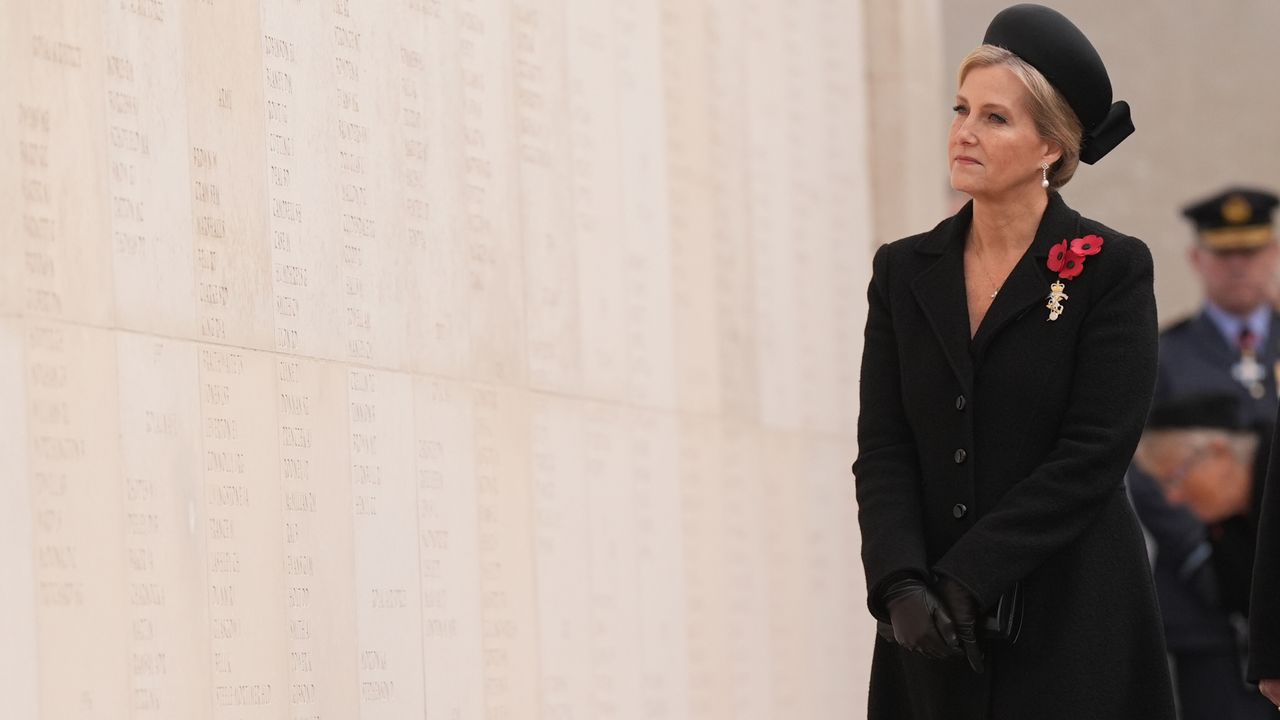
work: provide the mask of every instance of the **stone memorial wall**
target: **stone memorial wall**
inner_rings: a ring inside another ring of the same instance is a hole
[[[870,240],[862,7],[855,0],[0,0],[0,87],[0,368],[0,698],[14,720],[502,719],[850,718],[863,709],[871,632],[864,602],[850,467]]]

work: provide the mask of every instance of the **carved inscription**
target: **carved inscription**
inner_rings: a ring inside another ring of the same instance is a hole
[[[320,477],[327,471],[317,452],[317,419],[313,413],[319,410],[314,395],[319,388],[314,379],[315,366],[303,367],[304,360],[282,357],[276,360],[276,415],[278,438],[279,475],[281,483],[283,518],[286,619],[289,629],[289,707],[293,717],[320,717],[322,707],[319,703],[326,690],[316,665],[323,665],[324,650],[313,637],[313,628],[318,624],[338,620],[325,617],[323,587],[317,583],[318,565],[327,561],[319,551],[325,529],[318,519],[328,508],[321,507],[318,489]]]
[[[30,328],[27,335],[28,353],[27,364],[29,455],[33,484],[33,531],[36,583],[36,600],[38,607],[60,613],[44,616],[69,618],[78,610],[92,604],[85,578],[91,566],[78,540],[76,505],[87,500],[79,483],[81,466],[87,459],[86,439],[79,433],[71,411],[77,402],[71,355],[74,351],[74,343],[69,331],[56,326]]]
[[[374,177],[368,170],[372,156],[371,128],[368,118],[370,76],[367,69],[368,40],[359,28],[348,7],[336,3],[328,19],[334,67],[333,96],[336,107],[336,147],[339,157],[337,223],[343,248],[341,313],[345,342],[345,356],[350,360],[369,361],[374,358],[374,325],[378,322],[374,306],[373,264],[370,260],[377,252],[382,233],[373,212],[377,202],[373,188]]]
[[[275,323],[275,348],[283,352],[298,353],[303,350],[303,318],[309,315],[306,250],[303,240],[306,230],[303,222],[308,210],[297,182],[299,159],[294,151],[297,141],[294,123],[299,97],[294,78],[299,71],[298,50],[294,41],[276,31],[263,33],[262,40],[266,113],[269,226],[271,232]]]
[[[63,268],[59,261],[58,210],[55,204],[55,190],[56,174],[51,167],[50,150],[52,139],[52,112],[49,107],[21,100],[18,104],[18,143],[19,183],[22,193],[16,202],[21,211],[22,249],[21,259],[24,265],[26,282],[23,295],[23,306],[29,312],[41,315],[62,315],[66,303],[60,287]]]
[[[233,283],[228,270],[227,255],[231,248],[228,232],[227,209],[222,202],[222,189],[223,175],[218,150],[209,147],[191,146],[190,151],[191,184],[190,189],[194,229],[194,245],[196,261],[195,274],[198,289],[197,298],[198,330],[200,337],[213,340],[226,340],[228,336],[228,319]]]
[[[268,515],[277,506],[273,496],[279,486],[263,462],[261,433],[271,427],[261,408],[271,408],[270,398],[258,392],[270,379],[261,359],[241,350],[205,345],[198,348],[198,369],[202,395],[200,427],[204,484],[205,532],[208,571],[206,584],[213,672],[212,687],[214,706],[220,717],[238,717],[245,708],[280,706],[283,697],[274,661],[262,656],[259,648],[271,646],[281,619],[274,614],[277,586],[263,584],[280,561],[279,544],[270,542]]]
[[[428,691],[428,711],[447,717],[476,717],[482,713],[482,660],[480,630],[480,599],[477,556],[477,500],[472,478],[471,412],[468,394],[457,385],[421,378],[416,388],[414,468],[416,474],[418,538],[420,564],[422,629],[424,641],[424,670]],[[449,677],[448,683],[432,683],[432,678]]]
[[[385,547],[413,548],[418,536],[416,518],[416,488],[412,481],[411,427],[412,405],[411,383],[406,375],[352,369],[348,371],[347,410],[356,558],[360,705],[362,718],[394,720],[423,715],[423,638],[419,637],[422,617],[419,601],[418,557],[416,551],[387,555]]]

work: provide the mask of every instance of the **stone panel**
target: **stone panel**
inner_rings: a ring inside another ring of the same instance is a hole
[[[594,720],[855,716],[872,628],[849,612],[862,605],[849,466],[857,404],[855,382],[871,227],[861,1],[399,0],[395,3],[132,0],[104,3],[10,0],[0,13],[0,77],[12,91],[0,105],[0,193],[14,201],[0,219],[0,462],[0,568],[0,695],[16,720],[191,718],[197,720],[400,718]]]

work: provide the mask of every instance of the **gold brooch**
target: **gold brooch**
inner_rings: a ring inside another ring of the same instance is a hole
[[[1051,284],[1049,298],[1046,307],[1050,312],[1048,318],[1051,321],[1056,321],[1063,311],[1062,302],[1070,297],[1064,292],[1065,288],[1063,283],[1058,280]]]

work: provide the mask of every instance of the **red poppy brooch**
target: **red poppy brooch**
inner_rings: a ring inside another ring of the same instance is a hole
[[[1058,273],[1059,279],[1051,284],[1046,308],[1050,311],[1047,319],[1054,322],[1063,312],[1062,302],[1068,299],[1063,281],[1078,277],[1082,272],[1086,258],[1099,253],[1104,242],[1102,237],[1095,235],[1087,235],[1080,238],[1065,240],[1055,245],[1050,251],[1047,265],[1050,270]]]

